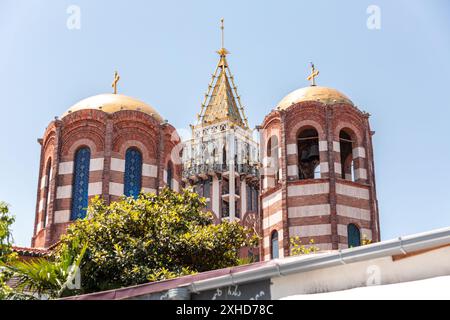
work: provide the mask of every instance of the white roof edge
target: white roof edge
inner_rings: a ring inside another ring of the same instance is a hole
[[[192,291],[196,292],[253,281],[262,280],[277,276],[281,276],[297,272],[302,272],[344,264],[362,261],[389,256],[409,253],[420,250],[428,249],[442,245],[450,244],[450,227],[439,229],[397,238],[355,248],[340,250],[325,254],[296,257],[274,260],[273,264],[260,267],[260,268],[232,273],[230,275],[207,279],[193,282],[184,286],[188,286]]]

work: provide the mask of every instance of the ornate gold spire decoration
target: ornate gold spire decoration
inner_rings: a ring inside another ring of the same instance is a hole
[[[117,94],[117,84],[120,79],[120,77],[117,71],[115,71],[114,78],[114,79],[111,86],[112,86],[114,90],[114,94]]]
[[[311,86],[316,86],[315,79],[319,74],[319,71],[315,69],[314,63],[312,61],[311,64],[311,73],[307,78],[308,81],[311,81]]]
[[[220,26],[221,32],[221,50],[220,48],[217,52],[221,57],[225,57],[225,56],[230,53],[225,49],[224,44],[224,18],[221,18],[221,28]]]
[[[221,32],[221,42],[222,48],[216,52],[220,55],[220,59],[213,74],[206,93],[205,93],[200,112],[197,116],[198,120],[198,123],[209,124],[220,121],[229,120],[245,128],[248,128],[248,122],[244,112],[244,108],[241,104],[240,97],[237,91],[237,87],[234,82],[234,78],[227,63],[226,56],[229,52],[224,47],[224,20],[222,17],[220,26]]]

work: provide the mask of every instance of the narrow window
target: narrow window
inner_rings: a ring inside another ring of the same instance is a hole
[[[50,190],[51,170],[51,159],[49,159],[47,163],[46,169],[45,172],[45,182],[43,200],[44,207],[43,210],[42,227],[45,228],[47,224],[48,215],[50,199]]]
[[[361,240],[360,231],[358,227],[354,224],[349,224],[347,228],[348,238],[348,248],[357,247],[361,245]]]
[[[279,258],[279,248],[278,237],[278,233],[276,230],[272,232],[271,239],[271,257],[272,259],[276,259]]]
[[[90,164],[90,148],[85,147],[78,150],[75,155],[74,164],[73,188],[72,195],[72,201],[71,220],[81,219],[85,217],[87,209],[88,203],[89,170]]]
[[[269,139],[266,152],[268,160],[267,166],[269,169],[269,175],[272,179],[269,179],[269,181],[273,179],[275,180],[273,183],[269,183],[269,187],[272,187],[273,185],[278,183],[280,179],[279,172],[279,154],[278,150],[279,148],[278,141],[278,137],[274,135],[269,138]]]
[[[339,135],[340,141],[340,149],[342,178],[348,180],[354,181],[354,173],[353,148],[353,142],[351,137],[346,131],[342,130]]]
[[[171,161],[169,161],[167,167],[167,185],[169,189],[173,189],[173,166]]]
[[[142,155],[140,151],[135,148],[130,148],[126,150],[125,161],[124,187],[124,196],[131,196],[137,198],[141,190],[142,176]]]

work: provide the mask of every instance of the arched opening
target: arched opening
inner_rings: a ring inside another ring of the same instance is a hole
[[[267,145],[266,151],[267,157],[267,167],[269,170],[268,175],[274,178],[275,180],[275,184],[279,182],[280,178],[279,169],[279,147],[278,138],[276,135],[272,135],[269,139]]]
[[[222,165],[225,167],[227,164],[227,156],[226,145],[224,145],[222,151]]]
[[[354,224],[349,224],[347,227],[348,246],[349,248],[361,246],[361,237],[359,227]]]
[[[171,161],[169,161],[167,165],[167,186],[169,189],[173,189],[173,165]]]
[[[354,169],[353,152],[353,145],[354,143],[352,139],[350,134],[345,130],[341,130],[339,135],[340,143],[340,150],[341,170],[342,178],[351,181],[355,181]]]
[[[298,160],[298,165],[299,179],[312,179],[321,178],[320,167],[319,139],[317,130],[313,128],[309,128],[300,132],[297,138]]]
[[[43,207],[42,228],[45,228],[47,224],[49,210],[50,196],[50,183],[52,171],[51,168],[51,157],[47,162],[46,168],[45,171],[45,177],[44,194],[42,199],[44,207]]]
[[[274,230],[271,235],[271,257],[272,259],[276,259],[279,258],[279,246],[278,235],[278,231]]]
[[[88,202],[89,173],[90,165],[90,159],[91,153],[89,147],[82,147],[75,152],[74,165],[73,183],[72,194],[72,199],[71,220],[81,219],[86,217]]]
[[[125,196],[131,196],[137,198],[141,190],[142,176],[142,156],[141,152],[137,149],[135,147],[127,149],[125,157],[125,163],[124,186],[124,192]]]

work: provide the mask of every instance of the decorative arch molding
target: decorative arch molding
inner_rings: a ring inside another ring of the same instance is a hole
[[[297,123],[293,126],[288,128],[287,131],[288,141],[292,143],[295,143],[299,134],[306,129],[310,129],[311,128],[316,130],[319,136],[319,140],[326,140],[326,133],[323,127],[319,122],[312,120],[304,120]]]
[[[333,135],[334,135],[333,139],[338,142],[340,137],[340,132],[343,130],[350,135],[352,139],[354,142],[354,147],[363,145],[363,139],[364,133],[363,135],[364,130],[361,128],[356,126],[350,122],[344,121],[339,121],[338,125],[335,128]]]
[[[157,157],[157,150],[156,139],[146,135],[139,134],[139,132],[133,131],[135,132],[124,131],[124,132],[116,134],[113,140],[112,145],[112,151],[124,158],[126,150],[130,147],[136,147],[141,150],[143,157],[144,162],[148,163],[152,163],[156,161]]]
[[[84,127],[79,127],[75,129],[69,131],[63,130],[61,148],[61,155],[64,157],[69,156],[73,156],[73,147],[79,145],[79,141],[89,141],[93,144],[91,148],[92,156],[96,156],[96,154],[104,150],[104,139],[105,135],[104,131],[98,129],[92,126]]]
[[[141,140],[127,140],[123,143],[120,143],[114,146],[117,148],[113,148],[114,151],[119,153],[119,154],[125,158],[126,151],[131,148],[134,148],[140,151],[142,155],[143,161],[146,163],[152,163],[152,164],[156,162],[156,158],[154,158],[150,157],[150,153],[147,144]]]
[[[80,149],[85,147],[89,148],[91,157],[92,159],[92,155],[96,154],[98,150],[97,151],[97,146],[95,142],[92,140],[85,138],[83,139],[79,139],[72,143],[65,153],[63,153],[64,155],[65,156],[71,159],[74,159],[75,155],[76,152]]]

